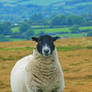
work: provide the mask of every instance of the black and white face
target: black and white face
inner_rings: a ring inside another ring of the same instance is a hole
[[[37,42],[37,49],[40,54],[45,57],[46,57],[50,56],[55,49],[54,41],[55,41],[61,37],[52,37],[48,35],[42,35],[44,36],[36,37],[32,37],[32,40]]]

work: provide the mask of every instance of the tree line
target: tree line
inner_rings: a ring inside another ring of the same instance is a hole
[[[80,32],[79,31],[78,27],[81,26],[92,26],[92,18],[91,14],[90,16],[86,15],[88,16],[83,16],[67,15],[58,15],[54,16],[56,15],[49,17],[45,17],[41,15],[34,15],[32,16],[26,20],[22,21],[24,22],[19,23],[18,22],[16,27],[15,23],[8,22],[4,22],[0,23],[0,41],[8,41],[8,38],[12,38],[10,39],[15,38],[29,40],[31,36],[35,35],[34,30],[33,32],[34,28],[33,30],[32,26],[37,26],[41,25],[40,26],[42,25],[44,30],[45,27],[46,28],[47,25],[47,29],[48,28],[63,27],[76,25],[78,26],[74,26],[71,30],[72,33],[76,32]],[[13,28],[18,28],[18,31],[13,32],[12,29]],[[92,32],[90,30],[90,34],[89,32],[88,36],[92,36]],[[41,35],[45,33],[41,31],[38,35]]]
[[[87,25],[92,25],[92,15],[84,15],[80,16],[74,15],[60,15],[62,14],[58,15],[55,15],[48,17],[49,16],[45,17],[41,14],[35,14],[37,15],[33,15],[26,21],[28,21],[33,25],[49,25],[53,27],[53,26],[57,26],[62,25],[60,26],[68,25],[66,26],[77,25],[82,25],[80,26]]]

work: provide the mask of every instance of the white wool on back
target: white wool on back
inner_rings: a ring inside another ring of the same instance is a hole
[[[57,90],[57,92],[62,92],[62,90],[63,90],[65,86],[64,81],[64,77],[62,69],[59,62],[56,49],[53,51],[52,55],[48,57],[44,57],[39,54],[36,48],[35,50],[34,48],[33,55],[30,55],[25,57],[17,62],[14,67],[11,73],[11,84],[12,92],[38,92],[40,88],[43,92],[54,92],[52,91]]]

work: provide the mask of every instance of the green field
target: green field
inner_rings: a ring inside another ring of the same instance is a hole
[[[47,33],[46,34],[50,33],[63,32],[69,32],[66,34],[61,34],[59,35],[58,33],[59,36],[64,37],[69,37],[67,38],[76,37],[82,37],[88,33],[86,32],[78,34],[74,33],[76,34],[72,34],[70,28],[72,27],[66,27],[64,28],[55,28],[41,29],[36,29],[33,31],[37,34],[41,32],[40,31]],[[91,30],[92,28],[92,26],[87,26],[83,27],[79,27],[80,31],[87,30],[87,29]]]
[[[15,27],[13,28],[12,29],[13,34],[14,33],[19,32],[19,27]]]
[[[34,33],[39,33],[40,31],[44,31],[45,33],[58,32],[71,32],[70,28],[72,27],[66,27],[64,28],[53,28],[43,29],[39,29],[33,30],[36,32]],[[83,30],[89,29],[92,29],[92,26],[83,26],[85,27],[80,27],[78,28],[82,31]],[[38,27],[39,27],[39,26],[38,25]],[[37,28],[37,27],[36,26],[36,28]]]
[[[84,26],[86,27],[81,27],[78,29],[82,30],[91,29],[92,31],[92,26]]]
[[[52,28],[48,29],[41,29],[35,30],[34,29],[35,33],[39,33],[41,31],[45,31],[43,32],[47,33],[60,32],[70,32],[70,29],[68,28]]]
[[[51,28],[43,29],[44,26],[32,26],[32,28],[42,28],[40,29],[35,29],[34,31],[36,34],[40,32],[40,31],[44,31],[45,33],[58,32],[71,32],[70,28],[72,27],[59,28]],[[78,28],[82,31],[83,30],[89,29],[92,29],[92,26],[86,26],[82,27],[80,27]],[[13,29],[12,27],[12,32],[18,32],[19,30],[19,28],[18,27],[14,27]],[[47,25],[47,27],[48,27],[48,26]]]
[[[70,33],[72,32],[71,29],[73,26],[69,27],[55,28],[50,28],[47,26],[43,27],[45,26],[32,26],[34,32],[36,36],[42,32],[45,34],[56,33],[58,33],[55,35],[57,35],[64,38],[71,38],[84,37],[86,35],[87,35],[88,32],[76,33]],[[92,26],[82,26],[84,27],[79,27],[80,32],[81,31],[86,30],[92,30]],[[19,27],[15,27],[13,28],[12,29],[13,34],[14,33],[19,32]],[[20,41],[25,39],[10,39],[10,41]],[[59,34],[58,32],[68,32],[64,34]]]

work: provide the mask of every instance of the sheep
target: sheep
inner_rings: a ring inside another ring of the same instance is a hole
[[[33,54],[31,55],[29,55],[23,58],[16,63],[11,72],[10,81],[12,92],[62,92],[65,87],[64,79],[64,75],[60,64],[59,62],[56,48],[54,44],[54,41],[58,40],[61,37],[54,37],[47,35],[42,35],[44,36],[36,37],[32,37],[32,40],[36,42],[37,43],[33,51]]]

